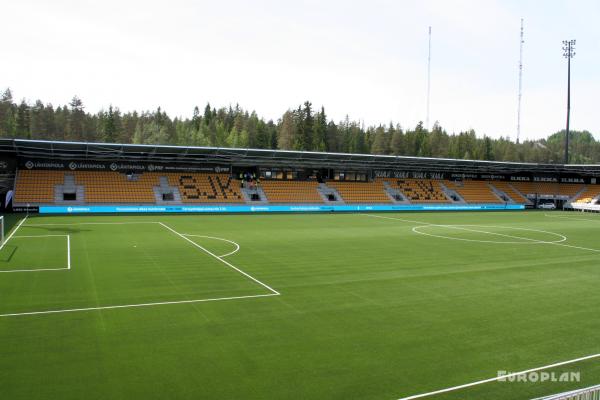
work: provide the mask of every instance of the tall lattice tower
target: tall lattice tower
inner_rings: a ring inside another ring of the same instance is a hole
[[[517,120],[517,132],[516,141],[518,144],[520,140],[521,118],[521,110],[522,88],[522,83],[523,61],[523,55],[524,33],[523,18],[521,18],[520,37],[520,44],[519,49],[520,47],[519,54],[520,54],[519,61],[519,71],[518,94]]]

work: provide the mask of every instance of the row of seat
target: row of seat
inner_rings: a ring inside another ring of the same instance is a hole
[[[525,195],[530,194],[558,195],[571,197],[574,196],[583,189],[584,189],[585,185],[581,184],[561,183],[551,182],[511,182],[511,185]]]
[[[448,188],[455,191],[468,203],[496,203],[504,201],[495,194],[487,182],[485,181],[466,180],[460,181],[452,181],[446,180],[444,183]]]
[[[170,186],[177,187],[182,197],[183,203],[240,203],[244,202],[241,192],[241,181],[234,179],[225,173],[161,173],[158,175],[167,177]]]
[[[314,181],[262,181],[260,185],[268,200],[273,203],[322,203],[323,201],[317,190],[318,186],[318,182]]]
[[[17,183],[14,198],[14,203],[49,203],[54,202],[55,194],[55,186],[64,183],[64,171],[22,170],[17,173]]]
[[[391,187],[400,191],[412,202],[425,203],[446,203],[450,202],[441,187],[439,181],[428,179],[398,179],[391,181],[387,180]]]
[[[578,203],[589,203],[595,198],[599,196],[600,196],[600,185],[595,185],[597,186],[590,186],[586,187],[576,199],[575,202]]]
[[[379,180],[371,182],[353,182],[335,181],[327,182],[328,186],[335,189],[346,203],[391,203],[390,197],[386,194],[383,182]]]
[[[85,201],[89,203],[109,203],[117,201],[124,203],[154,203],[156,199],[152,188],[159,184],[158,175],[152,173],[132,175],[129,176],[118,172],[96,171],[74,171],[68,173],[74,176],[76,185],[84,186],[85,190]]]
[[[109,171],[74,171],[21,170],[17,173],[15,203],[53,203],[55,199],[55,186],[65,184],[65,176],[71,176],[75,185],[84,187],[84,201],[91,203],[156,203],[154,188],[166,183],[178,190],[184,203],[244,203],[240,182],[226,173],[179,173],[149,172],[132,175]],[[386,185],[400,192],[412,203],[448,203],[452,201],[444,191],[442,185],[456,192],[468,203],[496,203],[504,201],[498,190],[507,195],[514,203],[527,204],[526,194],[562,195],[572,197],[577,195],[576,202],[588,202],[600,194],[600,185],[566,184],[539,182],[478,181],[472,180],[457,181],[422,179],[402,179],[378,178],[371,182],[330,181],[327,185],[336,190],[345,203],[392,203],[391,197],[386,193]],[[323,199],[318,191],[319,184],[315,181],[285,181],[265,180],[260,185],[270,203],[322,203]]]
[[[526,204],[530,201],[521,193],[514,188],[510,182],[504,181],[494,181],[492,184],[495,188],[501,191],[507,195],[514,202],[518,204]]]

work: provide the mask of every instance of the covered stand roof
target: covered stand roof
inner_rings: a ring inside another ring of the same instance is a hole
[[[67,142],[15,139],[0,139],[0,152],[12,154],[22,158],[47,158],[67,160],[123,161],[154,162],[171,162],[195,164],[207,163],[243,166],[259,166],[352,169],[358,170],[371,169],[424,170],[449,171],[457,173],[489,173],[494,174],[528,172],[562,174],[574,174],[600,176],[600,164],[575,165],[483,161],[416,157],[298,151],[209,147],[197,147],[126,144]]]

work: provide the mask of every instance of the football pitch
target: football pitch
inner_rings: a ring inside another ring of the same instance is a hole
[[[33,216],[15,219],[0,252],[0,399],[283,399],[529,399],[600,383],[600,215],[573,212],[522,212],[263,215]],[[498,380],[500,371],[548,373],[546,379]]]

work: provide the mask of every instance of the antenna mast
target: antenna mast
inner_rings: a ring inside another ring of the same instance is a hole
[[[571,77],[570,79],[571,73],[571,60],[575,55],[575,48],[576,40],[564,40],[563,43],[563,55],[568,61],[568,69],[567,92],[567,112],[565,142],[565,157],[564,164],[569,164],[569,145],[570,123],[570,109]]]
[[[522,87],[522,81],[523,59],[523,49],[524,37],[523,18],[521,18],[520,39],[520,47],[519,70],[519,74],[518,95],[518,99],[517,122],[517,136],[516,143],[518,144],[520,140],[520,131],[521,109]]]
[[[427,95],[426,116],[426,129],[429,130],[430,108],[430,78],[431,56],[431,26],[429,26],[428,35],[429,35],[428,48],[428,56],[427,79]]]

